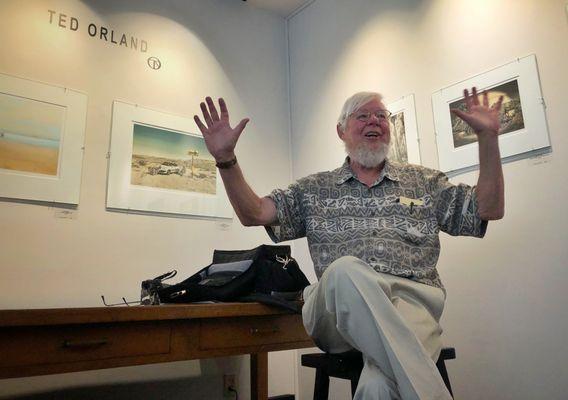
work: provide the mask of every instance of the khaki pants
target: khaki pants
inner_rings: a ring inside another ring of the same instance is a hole
[[[333,354],[356,349],[363,353],[364,366],[355,396],[359,400],[389,400],[393,399],[412,400],[452,399],[433,361],[438,359],[442,346],[440,337],[442,330],[439,323],[445,299],[443,290],[407,279],[377,272],[360,259],[353,257],[341,257],[329,266],[318,283],[308,286],[304,291],[305,304],[302,311],[304,324],[308,333],[322,350]]]

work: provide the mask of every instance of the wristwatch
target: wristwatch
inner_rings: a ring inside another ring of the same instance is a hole
[[[216,167],[220,169],[227,169],[231,167],[237,163],[237,159],[235,156],[233,159],[226,161],[220,162],[216,162]]]

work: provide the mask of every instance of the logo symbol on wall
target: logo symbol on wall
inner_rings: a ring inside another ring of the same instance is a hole
[[[148,66],[152,69],[157,70],[161,68],[161,61],[156,57],[149,57],[147,60],[147,62]]]

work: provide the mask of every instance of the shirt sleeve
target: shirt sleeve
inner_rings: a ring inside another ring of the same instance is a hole
[[[293,183],[286,189],[277,189],[273,191],[267,196],[273,200],[276,206],[278,222],[270,226],[264,226],[272,241],[276,243],[283,241],[306,237],[305,220],[302,204],[303,192],[299,183]]]
[[[478,209],[477,197],[475,187],[464,184],[455,185],[449,182],[448,178],[443,172],[438,172],[433,179],[433,193],[435,205],[436,218],[441,230],[453,236],[472,236],[481,238],[485,235],[487,227],[487,221],[482,220],[479,214]]]

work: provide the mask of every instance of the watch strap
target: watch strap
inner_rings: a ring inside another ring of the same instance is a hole
[[[233,166],[237,163],[237,159],[235,156],[233,159],[226,161],[220,162],[216,162],[216,167],[220,169],[227,169]]]

